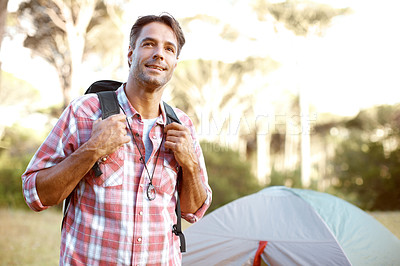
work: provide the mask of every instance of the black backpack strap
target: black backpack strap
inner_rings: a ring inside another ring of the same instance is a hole
[[[112,115],[118,114],[120,113],[120,109],[116,93],[113,91],[102,91],[97,93],[99,99],[100,105],[100,107],[102,111],[102,119],[105,119]]]
[[[175,113],[172,107],[171,106],[164,102],[164,107],[166,115],[166,123],[167,125],[172,123],[175,122],[181,124],[180,120],[179,119]]]
[[[185,237],[182,231],[181,224],[181,211],[180,207],[179,190],[179,182],[182,177],[182,170],[180,166],[177,178],[177,191],[178,189],[177,195],[177,199],[175,211],[177,216],[177,223],[173,225],[173,229],[172,231],[175,235],[179,236],[180,240],[180,251],[182,252],[186,252],[186,248]]]
[[[122,82],[111,80],[100,80],[91,84],[91,86],[86,90],[85,94],[92,93],[97,93],[101,91],[114,91],[118,89],[122,84]]]
[[[177,223],[173,225],[173,229],[172,231],[175,235],[179,236],[181,245],[180,246],[181,253],[182,252],[186,252],[186,246],[184,234],[183,234],[181,226],[181,211],[180,207],[179,190],[179,183],[182,177],[182,169],[180,166],[178,171],[177,178],[177,190],[178,190],[175,210],[177,217]],[[170,124],[174,122],[181,124],[181,123],[179,119],[171,106],[164,102],[164,107],[166,115],[166,125]]]
[[[100,105],[100,107],[102,111],[102,119],[105,119],[112,115],[119,114],[120,110],[118,101],[116,93],[113,91],[100,91],[102,92],[97,92],[97,95],[99,99]],[[94,172],[96,177],[98,177],[103,173],[100,169],[97,161],[92,168]]]

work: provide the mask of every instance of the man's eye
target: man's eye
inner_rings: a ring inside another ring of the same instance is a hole
[[[175,53],[175,49],[171,47],[167,47],[166,50],[170,52]]]

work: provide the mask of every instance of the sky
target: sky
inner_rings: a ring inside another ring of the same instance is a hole
[[[150,13],[158,14],[165,10],[178,18],[193,16],[200,13],[218,17],[238,30],[242,35],[234,42],[222,41],[218,40],[219,29],[213,25],[191,24],[192,32],[186,34],[187,41],[180,59],[184,60],[196,58],[215,59],[230,62],[244,59],[249,56],[268,56],[281,63],[281,68],[268,76],[268,83],[277,91],[289,89],[295,92],[299,90],[308,95],[310,103],[318,113],[329,113],[345,116],[354,116],[362,109],[381,104],[392,104],[400,102],[400,39],[399,35],[400,17],[397,13],[400,8],[400,2],[396,0],[367,1],[357,0],[344,1],[338,0],[322,0],[318,1],[338,7],[349,7],[353,10],[351,14],[334,19],[330,26],[323,33],[321,37],[311,36],[305,39],[297,37],[283,27],[270,22],[259,23],[246,0],[204,1],[194,1],[173,0],[169,1],[132,1],[132,12],[127,14],[127,19]],[[23,36],[16,35],[11,39],[5,37],[0,55],[3,63],[3,70],[29,82],[42,91],[44,104],[62,99],[56,72],[39,58],[32,58],[28,49],[22,47]],[[15,10],[17,1],[9,1],[9,11]],[[265,97],[274,97],[266,92]]]

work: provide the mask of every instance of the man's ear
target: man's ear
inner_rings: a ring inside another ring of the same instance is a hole
[[[176,61],[174,65],[174,70],[176,68],[179,61],[179,57],[177,55],[176,60]]]
[[[127,57],[128,59],[128,63],[129,67],[131,66],[133,53],[133,47],[132,49],[131,45],[129,45]]]

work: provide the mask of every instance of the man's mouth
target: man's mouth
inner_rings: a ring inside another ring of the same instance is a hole
[[[155,65],[146,65],[147,68],[155,69],[161,71],[163,71],[167,69],[161,66]]]

